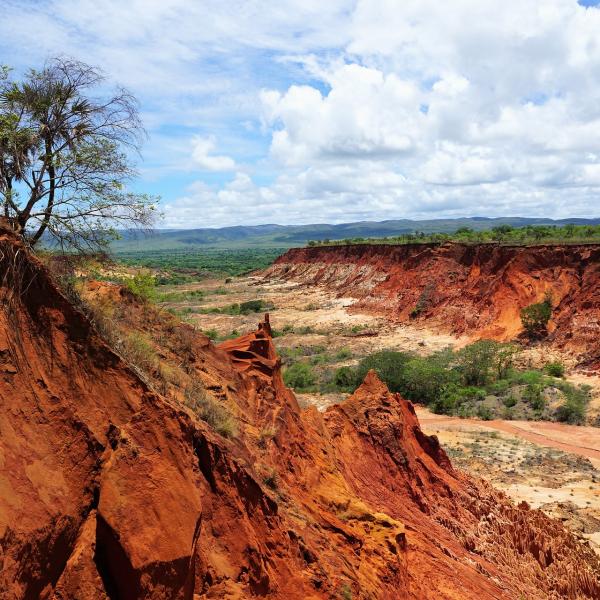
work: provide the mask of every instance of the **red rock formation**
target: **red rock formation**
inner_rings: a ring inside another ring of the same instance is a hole
[[[520,309],[543,299],[546,292],[552,292],[554,307],[550,340],[557,345],[579,354],[585,363],[600,363],[600,245],[529,246],[471,245],[450,243],[442,245],[354,245],[292,249],[279,258],[264,276],[270,279],[280,278],[305,284],[321,284],[341,295],[357,298],[356,306],[406,322],[416,307],[421,309],[416,319],[426,321],[442,331],[503,340],[512,339],[521,332]]]
[[[220,381],[223,398],[236,403],[241,428],[235,440],[225,440],[177,402],[157,395],[100,338],[83,314],[66,301],[40,264],[7,232],[0,232],[0,599],[137,599],[267,598],[296,600],[347,597],[389,599],[596,598],[600,596],[600,566],[591,549],[578,543],[559,523],[525,507],[514,507],[504,496],[454,470],[436,439],[422,434],[411,404],[392,393],[371,373],[350,400],[322,414],[313,409],[301,412],[292,393],[284,387],[267,321],[256,332],[214,348],[202,335],[185,349],[210,381]]]

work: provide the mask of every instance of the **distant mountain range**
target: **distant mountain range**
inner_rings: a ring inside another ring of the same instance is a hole
[[[215,229],[157,230],[147,234],[128,231],[122,233],[122,239],[112,243],[113,252],[125,252],[155,250],[176,250],[207,248],[286,248],[305,245],[309,240],[333,240],[360,237],[385,237],[420,231],[427,233],[451,233],[462,227],[469,227],[475,230],[483,230],[504,224],[508,224],[517,227],[529,225],[564,225],[570,223],[581,225],[592,224],[600,224],[600,218],[592,219],[583,219],[579,218],[555,220],[544,218],[504,217],[492,218],[480,217],[450,219],[414,220],[403,219],[374,222],[367,221],[339,224],[281,225],[271,224],[252,226],[234,226]]]

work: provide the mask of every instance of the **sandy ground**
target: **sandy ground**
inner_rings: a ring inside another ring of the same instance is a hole
[[[486,422],[469,419],[461,419],[436,415],[419,406],[417,412],[423,430],[430,435],[436,435],[450,456],[455,466],[486,479],[517,502],[524,500],[532,506],[562,520],[583,540],[588,541],[600,555],[600,428],[579,427],[547,422],[495,421]]]
[[[583,540],[588,540],[600,554],[600,428],[572,426],[558,423],[515,421],[481,421],[436,415],[423,408],[418,408],[418,415],[425,433],[437,435],[457,467],[488,480],[516,501],[522,500],[562,520]],[[420,326],[392,324],[385,319],[347,309],[354,301],[349,298],[338,298],[319,288],[309,289],[289,283],[266,283],[258,277],[245,277],[226,284],[223,279],[176,287],[177,291],[203,289],[207,295],[200,301],[171,303],[166,305],[186,312],[184,317],[202,330],[216,329],[220,335],[239,334],[255,328],[260,315],[202,314],[202,310],[260,298],[276,306],[270,313],[272,326],[278,331],[290,326],[296,330],[276,338],[277,348],[288,349],[298,346],[326,346],[328,353],[348,348],[353,356],[345,362],[350,365],[366,354],[383,348],[425,354],[451,346],[460,347],[468,340],[434,332]],[[570,371],[567,378],[574,383],[585,383],[593,387],[592,413],[600,411],[600,376]],[[533,348],[522,354],[525,365],[538,366],[549,360],[561,359],[569,367],[569,358],[543,348]],[[340,393],[297,394],[301,406],[312,404],[322,410],[345,397]]]

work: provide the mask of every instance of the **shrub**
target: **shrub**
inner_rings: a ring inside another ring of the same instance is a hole
[[[350,358],[351,358],[352,354],[351,350],[347,348],[344,347],[339,350],[335,355],[337,360],[346,360]]]
[[[544,376],[542,372],[533,370],[529,370],[525,371],[517,372],[512,373],[509,380],[516,384],[529,385],[541,385],[544,381]]]
[[[476,387],[462,387],[453,382],[445,386],[438,397],[433,400],[432,405],[432,411],[441,414],[454,414],[458,411],[460,413],[460,409],[466,410],[476,402],[483,400],[485,397],[485,391]]]
[[[135,332],[128,335],[122,339],[120,345],[121,352],[125,359],[134,365],[146,372],[157,368],[158,362],[158,357],[150,341],[143,335]]]
[[[357,379],[355,371],[351,367],[345,366],[336,370],[334,375],[333,382],[337,388],[349,391],[353,390],[357,384]]]
[[[492,419],[493,417],[492,413],[489,407],[485,406],[486,405],[482,405],[477,408],[477,414],[478,418],[482,419],[487,421]]]
[[[268,426],[260,430],[258,438],[257,445],[262,449],[266,449],[268,442],[274,438],[276,434],[276,429],[272,426]]]
[[[405,389],[403,369],[406,364],[413,356],[409,353],[384,350],[371,354],[360,361],[356,371],[356,382],[360,383],[363,381],[369,370],[373,369],[377,373],[381,380],[385,382],[389,389],[394,392],[401,392]]]
[[[274,468],[264,476],[263,481],[266,486],[273,490],[277,490],[279,486],[279,477],[277,472]]]
[[[177,291],[161,292],[157,293],[155,298],[157,302],[180,302],[196,300],[204,300],[204,292],[201,290],[187,290],[185,291]]]
[[[270,303],[268,303],[263,300],[257,299],[259,300],[253,300],[240,303],[239,308],[239,314],[246,315],[263,311],[267,310],[271,310],[275,307]]]
[[[545,400],[542,393],[543,389],[542,385],[538,384],[528,384],[525,389],[523,393],[523,400],[530,404],[533,409],[537,411],[543,410],[545,406]]]
[[[435,290],[435,285],[432,283],[428,283],[422,291],[419,297],[415,306],[409,313],[409,317],[413,319],[417,318],[420,314],[428,308],[431,302],[431,298]]]
[[[502,418],[506,420],[512,420],[514,417],[514,413],[512,409],[513,408],[507,407],[503,410],[502,414]]]
[[[156,297],[156,280],[153,274],[147,271],[140,271],[134,275],[134,277],[126,281],[125,285],[128,290],[138,298],[145,302],[153,301]]]
[[[184,404],[199,418],[207,423],[221,435],[228,438],[236,437],[237,433],[237,424],[226,408],[210,395],[199,382],[195,381],[184,390]]]
[[[511,344],[504,344],[491,340],[480,340],[465,347],[458,353],[457,360],[458,366],[463,378],[464,384],[468,386],[486,386],[492,379],[505,377],[512,366],[515,350]]]
[[[285,369],[283,376],[286,386],[301,390],[311,387],[315,384],[315,377],[312,369],[309,364],[301,362],[297,362]]]
[[[550,362],[545,365],[544,369],[548,375],[559,378],[563,378],[565,374],[565,367],[563,363],[559,362]]]
[[[547,331],[547,326],[552,314],[552,301],[550,295],[547,294],[543,302],[532,304],[522,309],[520,313],[522,324],[527,335],[532,338],[543,336]]]
[[[445,389],[458,382],[458,373],[454,370],[448,369],[443,356],[433,356],[427,358],[415,357],[406,363],[400,375],[399,391],[409,399],[427,404],[434,403],[443,397]]]
[[[210,328],[212,329],[203,330],[202,333],[207,336],[210,340],[215,341],[218,337],[219,336],[218,331],[214,328]]]
[[[310,357],[310,364],[313,365],[325,364],[325,363],[329,362],[330,358],[329,355],[325,354],[315,354]]]
[[[342,587],[340,593],[342,600],[352,600],[353,596],[351,586],[350,588],[349,584],[346,583],[342,585]]]
[[[558,408],[556,414],[556,418],[560,421],[567,422],[571,424],[581,424],[585,421],[586,407],[590,399],[589,390],[586,386],[581,386],[577,388],[568,384],[560,387],[565,395],[566,399],[563,405]]]

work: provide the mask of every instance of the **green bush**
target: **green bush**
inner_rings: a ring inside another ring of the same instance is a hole
[[[148,302],[154,300],[156,296],[156,278],[149,272],[141,271],[136,273],[133,278],[127,280],[125,283],[126,288],[137,297],[145,302]]]
[[[523,392],[523,400],[529,404],[530,404],[533,409],[537,411],[542,411],[545,406],[545,400],[543,396],[543,389],[542,385],[538,384],[528,384]]]
[[[429,404],[435,402],[442,397],[446,388],[458,382],[458,373],[454,370],[449,368],[445,361],[445,356],[435,355],[427,358],[415,357],[406,363],[401,375],[401,383],[398,390],[408,399]]]
[[[460,409],[466,405],[471,406],[485,398],[485,391],[480,388],[470,386],[466,387],[462,387],[454,382],[445,387],[437,398],[431,404],[433,412],[440,414],[453,414],[460,413]]]
[[[204,292],[201,290],[187,290],[185,291],[179,291],[159,292],[156,296],[156,302],[182,302],[196,300],[204,300]]]
[[[539,337],[544,335],[547,331],[547,326],[552,314],[552,301],[550,295],[547,295],[543,302],[532,304],[520,310],[520,315],[523,327],[526,333],[530,337]]]
[[[221,307],[215,307],[204,309],[201,311],[209,314],[226,314],[234,316],[241,315],[248,315],[253,313],[271,310],[275,308],[273,304],[260,300],[253,300],[240,303],[234,303]]]
[[[515,350],[512,345],[485,339],[471,344],[459,351],[457,358],[457,365],[462,375],[464,384],[468,386],[484,386],[493,380],[506,377],[512,366]]]
[[[355,370],[348,366],[344,366],[336,370],[333,378],[333,382],[336,387],[345,391],[351,391],[356,388],[358,382],[357,381]]]
[[[513,384],[532,385],[541,385],[544,381],[544,376],[542,372],[533,370],[526,370],[528,371],[514,372],[510,373],[510,380]]]
[[[310,365],[303,362],[298,362],[293,364],[284,370],[283,376],[286,386],[300,390],[309,388],[315,384],[316,378]]]
[[[389,389],[394,392],[401,392],[405,390],[404,379],[404,366],[412,357],[410,353],[383,350],[370,355],[361,360],[356,371],[356,382],[362,382],[369,370],[373,369],[377,373],[381,380],[385,382]]]
[[[210,340],[215,341],[219,336],[218,331],[214,328],[210,328],[212,329],[203,330],[202,333],[204,333]]]
[[[273,309],[274,305],[263,300],[257,299],[259,300],[253,300],[240,303],[239,310],[240,314],[245,315]]]
[[[560,387],[566,398],[564,404],[559,407],[556,412],[556,418],[560,421],[566,422],[572,424],[580,424],[584,423],[586,414],[586,408],[590,398],[589,389],[586,385],[577,387],[567,384]]]
[[[565,374],[565,367],[563,363],[559,362],[550,362],[545,365],[544,369],[548,375],[559,378],[563,378]]]
[[[351,358],[352,354],[351,350],[345,347],[343,348],[342,348],[337,352],[335,356],[337,360],[346,360],[350,358]]]
[[[476,413],[478,418],[482,419],[487,421],[492,419],[493,417],[492,413],[489,407],[485,406],[486,405],[482,405],[477,408],[477,409]]]
[[[146,372],[156,369],[159,362],[158,357],[150,340],[143,334],[136,332],[132,332],[120,340],[120,349],[121,353],[126,360]]]

